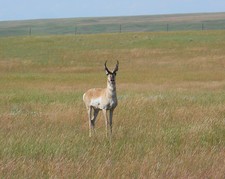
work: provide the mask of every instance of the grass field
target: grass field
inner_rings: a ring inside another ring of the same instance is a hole
[[[218,178],[225,178],[225,42],[225,31],[191,31],[190,32],[101,34],[96,35],[58,36],[10,37],[0,39],[0,173],[0,178]],[[113,136],[111,146],[105,135],[105,128],[102,114],[100,114],[96,124],[97,130],[96,137],[88,138],[88,125],[87,114],[82,99],[82,95],[89,87],[106,87],[106,77],[103,69],[104,61],[108,59],[108,66],[113,68],[117,60],[121,61],[117,78],[117,89],[119,104],[115,111],[113,126]]]
[[[41,19],[35,20],[13,21],[0,21],[0,36],[29,36],[46,35],[85,34],[108,33],[131,32],[138,32],[161,31],[181,31],[196,30],[225,30],[225,11],[220,13],[209,13],[187,14],[180,14],[139,16],[115,17],[102,17],[78,18],[56,19]]]

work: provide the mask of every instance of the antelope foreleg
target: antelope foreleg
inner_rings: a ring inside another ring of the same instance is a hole
[[[106,137],[108,137],[108,131],[109,123],[108,119],[107,110],[105,110],[104,108],[103,113],[105,119],[106,131]]]
[[[113,111],[115,110],[111,109],[110,112],[109,120],[110,130],[110,135],[112,135],[112,125]]]

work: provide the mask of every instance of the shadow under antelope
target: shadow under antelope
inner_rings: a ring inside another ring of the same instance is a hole
[[[118,70],[119,63],[118,60],[116,66],[113,71],[111,71],[106,66],[107,60],[104,65],[106,74],[107,76],[107,87],[105,88],[97,88],[89,89],[83,96],[83,100],[86,106],[88,114],[89,126],[89,136],[90,138],[94,129],[97,116],[100,110],[102,110],[105,119],[106,129],[106,136],[108,136],[108,132],[111,138],[112,132],[112,124],[113,112],[117,105],[116,83],[116,74]],[[109,111],[109,115],[107,114],[108,112],[106,111]]]

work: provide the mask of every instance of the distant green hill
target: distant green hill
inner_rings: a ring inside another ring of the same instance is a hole
[[[79,18],[57,19],[45,19],[35,20],[13,21],[0,21],[0,36],[39,35],[47,35],[70,34],[82,34],[105,33],[125,32],[158,31],[169,31],[192,30],[208,30],[225,29],[225,13],[202,13],[200,14],[185,14],[163,15],[138,16],[120,17],[111,17]]]

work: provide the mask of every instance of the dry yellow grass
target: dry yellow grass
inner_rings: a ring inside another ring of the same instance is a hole
[[[0,178],[6,178],[225,178],[225,144],[224,140],[225,136],[225,73],[224,52],[225,36],[224,31],[210,31],[206,32],[143,33],[113,34],[78,36],[27,37],[1,38],[0,55],[0,127]],[[88,89],[94,87],[105,87],[106,81],[103,65],[106,59],[111,67],[117,59],[121,62],[117,78],[117,85],[119,105],[116,109],[113,124],[113,139],[111,145],[105,136],[104,120],[101,113],[96,123],[97,131],[96,136],[90,139],[88,135],[88,123],[86,110],[82,101],[82,94]]]

